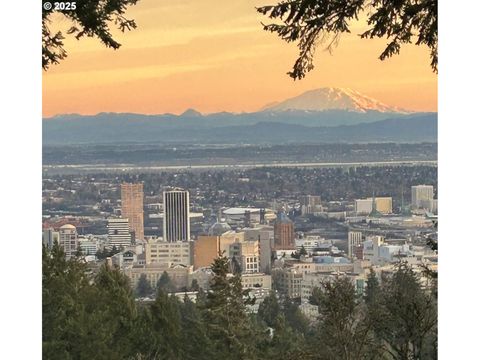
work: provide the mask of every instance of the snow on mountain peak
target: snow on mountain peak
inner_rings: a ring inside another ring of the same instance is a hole
[[[305,92],[300,95],[283,101],[273,105],[262,108],[263,111],[271,111],[273,112],[291,110],[316,111],[335,110],[343,110],[357,112],[377,111],[382,112],[394,112],[405,113],[410,112],[396,107],[387,105],[377,100],[362,94],[355,90],[348,88],[340,88],[326,87],[312,90]]]

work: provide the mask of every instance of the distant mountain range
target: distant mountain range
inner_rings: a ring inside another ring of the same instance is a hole
[[[191,108],[179,115],[170,114],[150,115],[123,113],[101,113],[90,117],[76,114],[62,115],[44,119],[43,124],[43,141],[44,145],[63,144],[138,143],[146,142],[161,143],[232,143],[325,142],[371,142],[382,141],[405,142],[437,141],[437,113],[414,113],[384,104],[350,89],[322,88],[306,92],[299,96],[274,104],[268,105],[258,112],[248,113],[233,113],[223,112],[205,115]]]

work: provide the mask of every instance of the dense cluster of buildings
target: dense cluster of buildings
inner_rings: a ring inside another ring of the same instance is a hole
[[[344,251],[338,248],[334,239],[329,239],[315,233],[303,233],[296,231],[294,222],[289,217],[284,206],[274,209],[253,207],[220,209],[215,222],[206,224],[204,232],[191,236],[191,222],[192,216],[189,191],[176,188],[163,192],[163,204],[153,204],[163,211],[158,220],[162,222],[162,236],[146,236],[144,232],[144,203],[143,184],[123,183],[121,187],[121,214],[107,218],[105,235],[80,235],[75,224],[67,223],[57,227],[45,227],[43,231],[43,244],[50,248],[56,241],[64,251],[66,257],[81,256],[94,268],[105,261],[112,266],[118,266],[130,279],[132,288],[136,288],[140,278],[144,276],[154,289],[164,273],[168,274],[178,292],[187,293],[194,298],[195,292],[191,290],[193,282],[207,291],[212,274],[210,267],[216,257],[224,254],[230,261],[231,274],[240,274],[244,288],[251,290],[257,299],[256,305],[251,307],[252,312],[256,310],[263,297],[273,290],[280,296],[295,299],[301,303],[300,307],[307,315],[316,309],[308,301],[313,289],[325,281],[339,277],[349,277],[359,293],[363,293],[370,268],[380,275],[391,272],[396,261],[404,261],[419,269],[425,266],[436,269],[436,253],[427,246],[416,245],[410,236],[417,236],[424,228],[433,229],[434,221],[425,215],[436,211],[436,202],[432,186],[422,185],[412,187],[412,209],[417,215],[405,217],[393,213],[392,197],[375,197],[355,200],[353,215],[342,218],[349,231]],[[324,208],[319,196],[305,195],[300,200],[300,213],[305,216],[324,216]],[[392,239],[392,228],[409,235]],[[371,224],[378,225],[373,231]],[[98,255],[106,254],[103,259]]]

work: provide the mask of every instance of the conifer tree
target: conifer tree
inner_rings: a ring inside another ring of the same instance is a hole
[[[212,342],[208,337],[207,332],[206,325],[197,306],[187,297],[185,297],[184,302],[180,307],[181,319],[181,340],[184,352],[184,360],[208,360],[214,358],[214,354]]]
[[[136,289],[136,295],[139,297],[144,297],[151,294],[153,290],[151,286],[149,281],[147,279],[145,274],[141,274],[141,275],[138,281]]]
[[[305,315],[300,311],[299,306],[296,302],[291,299],[287,297],[283,303],[282,310],[286,320],[287,324],[295,330],[302,334],[306,334],[309,329],[309,322]]]
[[[171,279],[169,275],[165,270],[160,277],[157,283],[157,289],[159,289],[163,291],[164,292],[171,293],[176,291],[176,287],[174,283]]]
[[[50,359],[67,359],[72,358],[77,350],[74,345],[78,340],[78,335],[81,331],[80,320],[84,314],[84,310],[79,301],[90,287],[88,278],[85,273],[85,265],[76,259],[66,260],[63,250],[56,241],[50,251],[44,246],[42,250],[42,329],[43,357]]]
[[[319,321],[316,334],[316,347],[321,350],[322,356],[327,359],[357,360],[372,358],[372,353],[375,353],[373,338],[371,329],[362,310],[360,300],[355,292],[355,288],[349,278],[343,277],[330,281],[325,281],[320,288],[315,289],[312,296],[311,302],[319,307]]]
[[[274,292],[271,292],[268,296],[264,298],[263,302],[259,306],[257,314],[260,320],[261,320],[269,327],[273,327],[279,315],[281,310],[280,305],[276,296]]]
[[[159,288],[155,302],[151,305],[149,313],[149,320],[151,324],[152,330],[150,338],[149,354],[155,354],[154,359],[176,360],[182,358],[183,350],[183,344],[181,341],[181,322],[178,299],[174,296],[171,296]]]
[[[386,279],[382,287],[382,305],[384,321],[375,329],[378,335],[384,342],[388,351],[394,359],[419,359],[436,357],[436,346],[437,308],[436,299],[434,295],[422,288],[418,276],[409,265],[400,263],[391,277]]]
[[[241,360],[246,359],[256,359],[255,342],[255,334],[252,323],[246,313],[246,297],[248,292],[243,290],[240,275],[235,275],[229,274],[229,263],[227,258],[223,255],[215,259],[211,267],[214,275],[211,281],[210,287],[204,307],[204,318],[207,325],[208,334],[213,343],[217,358]]]
[[[279,314],[273,325],[273,336],[271,341],[267,350],[267,355],[269,359],[279,359],[290,360],[303,359],[307,360],[312,358],[308,352],[305,345],[304,338],[301,334],[297,332],[288,325],[283,314]]]

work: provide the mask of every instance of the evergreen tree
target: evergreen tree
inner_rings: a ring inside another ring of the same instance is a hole
[[[159,279],[157,283],[157,289],[159,289],[163,291],[168,293],[172,293],[176,291],[176,287],[174,283],[171,279],[169,275],[166,271],[164,271]]]
[[[367,277],[367,284],[365,292],[365,301],[368,306],[372,306],[372,307],[377,305],[379,301],[379,297],[381,292],[378,279],[373,269],[370,269],[370,271]]]
[[[237,257],[232,257],[231,262],[231,270],[233,274],[240,274],[242,273],[242,269],[241,265],[238,260]]]
[[[304,256],[308,255],[308,253],[305,248],[304,245],[302,245],[300,250],[299,253],[300,256]]]
[[[181,320],[181,341],[184,352],[184,356],[183,359],[188,360],[208,360],[214,358],[214,353],[212,341],[208,338],[206,325],[197,306],[187,297],[185,297],[184,304],[180,306]]]
[[[190,291],[199,291],[200,289],[200,287],[197,279],[193,279],[191,284],[190,287]]]
[[[45,358],[52,359],[121,359],[128,358],[132,353],[130,338],[136,313],[135,306],[128,279],[116,269],[110,269],[104,265],[94,279],[90,278],[86,269],[86,265],[75,258],[66,261],[62,249],[55,245],[51,252],[44,249],[43,258],[43,353]]]
[[[283,303],[283,311],[287,324],[295,330],[302,334],[306,334],[309,329],[309,322],[305,315],[300,311],[298,303],[287,297]]]
[[[252,323],[246,313],[245,298],[249,292],[243,290],[240,276],[229,274],[229,263],[227,258],[223,255],[215,259],[211,267],[213,275],[204,307],[204,317],[209,337],[213,342],[216,354],[216,358],[241,360],[246,359],[257,359],[255,348],[255,332]]]
[[[330,359],[355,360],[374,358],[377,350],[374,346],[373,335],[364,313],[352,283],[349,278],[343,277],[331,281],[327,281],[322,284],[322,288],[316,288],[312,296],[311,302],[319,307],[319,321],[316,333],[316,347],[321,350],[322,358]]]
[[[264,358],[273,359],[279,359],[290,360],[303,359],[307,360],[312,358],[308,352],[305,345],[304,338],[301,334],[297,332],[288,325],[283,314],[279,314],[273,325],[273,336],[269,344],[267,349],[263,349],[266,353]]]
[[[269,327],[273,327],[279,315],[281,310],[280,305],[276,296],[274,292],[271,292],[268,296],[264,298],[263,302],[259,306],[258,312],[257,314],[260,320],[261,320]]]
[[[382,288],[383,293],[381,306],[383,311],[384,321],[375,329],[378,335],[385,343],[388,351],[394,359],[409,359],[436,358],[437,305],[435,296],[421,287],[417,274],[407,265],[401,263],[391,277],[386,279]]]
[[[137,284],[136,293],[137,297],[146,297],[146,296],[151,294],[153,290],[151,286],[149,281],[147,279],[145,274],[141,274],[141,275]]]
[[[133,294],[128,277],[121,272],[117,267],[110,267],[104,264],[96,276],[94,288],[96,296],[92,296],[88,299],[86,311],[93,314],[98,313],[97,317],[103,326],[97,324],[96,328],[103,328],[105,332],[105,338],[103,339],[104,347],[108,348],[114,358],[121,358],[130,356],[134,351],[131,347],[131,338],[134,322],[137,315],[137,311]],[[98,348],[92,347],[92,352],[98,352]],[[91,359],[99,355],[92,354]]]
[[[95,37],[99,39],[102,44],[109,48],[117,49],[122,45],[114,40],[109,27],[113,24],[122,32],[136,28],[136,24],[134,20],[125,18],[126,8],[136,4],[138,0],[118,0],[112,1],[98,0],[96,1],[84,1],[74,2],[75,6],[66,9],[61,12],[64,19],[71,24],[65,34],[74,35],[77,40],[83,37]],[[48,2],[43,1],[44,5],[42,15],[42,66],[44,70],[48,69],[50,65],[55,64],[67,57],[67,53],[64,47],[64,34],[60,30],[53,34],[48,26],[52,21],[52,14],[59,11],[54,9],[45,7]]]
[[[149,313],[149,320],[152,330],[148,347],[148,352],[153,359],[170,360],[174,360],[182,358],[184,344],[182,343],[181,328],[181,320],[180,316],[179,303],[176,296],[170,296],[161,289],[158,289],[155,302],[151,305]]]
[[[62,248],[55,242],[50,251],[44,246],[42,250],[42,343],[43,357],[49,359],[71,359],[79,356],[79,349],[74,345],[78,343],[78,334],[82,333],[81,320],[85,313],[80,301],[91,286],[85,272],[85,265],[74,258],[67,261]]]
[[[264,24],[264,30],[275,33],[284,40],[288,42],[296,42],[299,50],[299,55],[292,69],[288,74],[295,79],[301,79],[314,68],[313,61],[316,46],[320,43],[327,43],[326,49],[331,51],[338,42],[341,34],[350,33],[350,25],[358,19],[360,14],[368,8],[370,12],[366,13],[369,28],[359,35],[363,38],[385,38],[390,41],[378,58],[383,60],[399,53],[402,45],[411,43],[427,46],[430,52],[432,70],[437,71],[437,51],[438,29],[437,20],[438,0],[413,1],[409,0],[384,1],[368,0],[344,1],[306,0],[281,0],[275,5],[263,6],[256,10],[274,20],[273,24]]]

